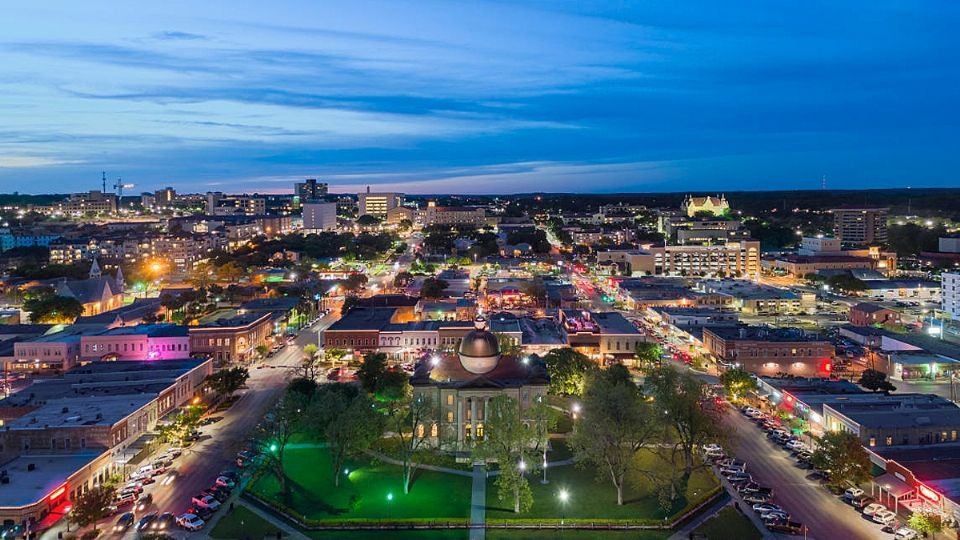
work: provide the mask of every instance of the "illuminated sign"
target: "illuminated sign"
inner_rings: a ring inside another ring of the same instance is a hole
[[[918,484],[917,486],[919,494],[925,498],[931,501],[935,502],[939,502],[941,497],[939,493],[927,487],[922,484]]]
[[[50,494],[48,498],[49,501],[53,501],[65,493],[66,489],[66,485],[63,485]]]

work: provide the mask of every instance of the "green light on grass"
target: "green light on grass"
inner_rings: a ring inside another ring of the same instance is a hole
[[[271,452],[276,452],[278,448],[277,444],[275,443],[274,443],[269,446]]]
[[[389,502],[393,500],[393,495],[392,493],[388,493],[387,496],[387,501]]]

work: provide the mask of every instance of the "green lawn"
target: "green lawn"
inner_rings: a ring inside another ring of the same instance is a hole
[[[718,484],[710,471],[697,471],[690,480],[687,499],[678,499],[668,512],[660,508],[651,480],[637,474],[627,485],[624,492],[625,505],[621,506],[616,505],[616,492],[611,482],[604,478],[599,481],[593,469],[586,470],[571,465],[548,469],[547,474],[549,484],[544,485],[539,482],[540,475],[531,476],[530,484],[533,491],[534,505],[529,512],[518,514],[512,513],[512,501],[501,503],[497,498],[496,478],[489,478],[487,486],[487,519],[559,519],[562,515],[569,519],[648,519],[659,520],[679,512],[691,501],[699,501]],[[644,471],[670,466],[651,451],[641,451],[638,455],[638,466]],[[562,489],[569,494],[568,502],[563,506],[558,495]]]
[[[719,511],[717,515],[700,525],[694,532],[705,535],[710,540],[759,540],[762,536],[749,519],[730,506],[726,506]]]
[[[487,529],[484,536],[489,540],[552,540],[560,538],[572,540],[664,540],[670,536],[670,531],[645,531],[641,530],[627,531],[580,530],[566,529],[561,535],[559,530],[549,530]],[[386,536],[391,540],[466,540],[470,533],[465,529],[455,530],[408,531],[345,531],[311,532],[306,534],[311,538],[322,540],[344,539],[349,540],[383,540]]]
[[[290,492],[285,500],[280,497],[277,479],[267,471],[249,489],[260,497],[277,501],[303,515],[309,520],[420,519],[464,519],[469,518],[471,478],[420,470],[416,475],[409,494],[403,494],[400,467],[391,465],[372,463],[368,460],[351,461],[346,464],[350,474],[342,474],[340,488],[334,487],[329,455],[322,448],[298,448],[286,450],[285,463]]]
[[[243,506],[236,506],[233,510],[229,510],[227,514],[221,518],[214,529],[209,533],[212,538],[236,539],[241,538],[262,538],[266,536],[275,537],[278,529],[255,513]]]

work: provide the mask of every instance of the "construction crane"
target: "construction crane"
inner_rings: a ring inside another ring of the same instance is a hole
[[[124,189],[130,189],[136,186],[131,183],[124,184],[120,178],[118,178],[116,183],[112,186],[116,191],[118,198],[122,198]]]

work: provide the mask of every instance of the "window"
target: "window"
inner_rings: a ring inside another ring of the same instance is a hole
[[[452,406],[454,402],[454,398],[452,394],[448,394],[447,396],[447,400],[446,401],[448,406]]]
[[[437,437],[438,435],[438,425],[434,422],[431,427],[431,437]]]
[[[422,438],[424,437],[425,429],[423,425],[424,424],[418,424],[416,430],[417,436],[418,438]]]
[[[448,423],[452,423],[454,420],[454,413],[451,411],[450,410],[447,414],[447,421]]]
[[[875,437],[870,437],[869,440],[869,446],[871,447],[875,447],[876,445],[876,441]]]
[[[892,436],[887,436],[885,439],[885,445],[889,446],[893,445],[893,441]]]

